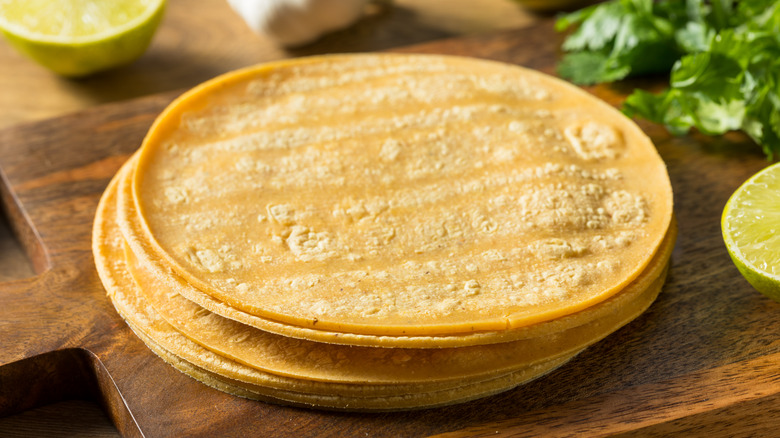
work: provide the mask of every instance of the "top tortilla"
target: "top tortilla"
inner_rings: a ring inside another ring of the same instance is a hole
[[[616,294],[646,267],[666,234],[672,216],[672,193],[666,169],[651,142],[635,124],[606,103],[564,82],[531,70],[493,62],[444,56],[383,54],[327,56],[268,64],[219,77],[183,95],[158,118],[144,142],[133,178],[133,194],[141,225],[154,253],[180,276],[205,293],[241,311],[289,325],[358,334],[391,335],[457,334],[510,329],[550,320],[585,309]]]

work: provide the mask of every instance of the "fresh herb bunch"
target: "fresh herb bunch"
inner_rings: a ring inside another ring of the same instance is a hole
[[[563,48],[567,52],[559,66],[561,76],[580,84],[607,82],[641,74],[671,72],[669,89],[658,95],[637,89],[626,101],[622,110],[629,116],[640,116],[664,125],[674,134],[684,134],[694,127],[707,135],[718,135],[733,130],[742,130],[759,144],[769,158],[780,152],[780,0],[685,0],[614,0],[565,15],[557,21],[557,28],[562,31],[576,24],[576,28],[565,40]]]

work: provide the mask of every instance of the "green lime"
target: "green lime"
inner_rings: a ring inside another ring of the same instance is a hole
[[[780,303],[780,163],[768,167],[750,178],[732,194],[724,209],[721,223],[724,240],[728,251],[734,263],[742,274],[755,289]]]
[[[13,46],[44,66],[61,75],[73,77],[82,76],[132,62],[146,50],[162,17],[166,0],[0,0],[0,29]]]

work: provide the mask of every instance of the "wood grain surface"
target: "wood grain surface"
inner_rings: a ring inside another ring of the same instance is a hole
[[[773,436],[780,427],[780,306],[752,290],[730,262],[720,237],[719,216],[727,198],[747,177],[768,164],[757,147],[738,134],[712,139],[697,135],[675,138],[656,125],[640,123],[656,144],[668,166],[673,185],[680,235],[672,260],[669,279],[659,299],[644,315],[549,375],[517,389],[492,397],[451,407],[403,413],[373,414],[333,413],[252,402],[215,391],[173,370],[150,352],[114,312],[99,283],[90,252],[91,221],[99,197],[113,173],[136,148],[155,116],[177,93],[173,92],[102,106],[66,116],[14,126],[0,132],[0,172],[5,206],[11,223],[35,265],[37,276],[0,284],[0,340],[0,417],[62,400],[85,399],[101,402],[119,431],[126,436],[424,436],[442,434],[446,436],[666,436],[674,434],[721,436]],[[417,52],[469,55],[521,64],[551,73],[560,41],[548,21],[529,28],[432,43],[403,50]],[[617,105],[634,86],[654,88],[659,82],[650,80],[589,88],[591,93]]]

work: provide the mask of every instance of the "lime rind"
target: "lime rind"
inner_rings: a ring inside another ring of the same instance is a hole
[[[780,163],[768,167],[754,175],[741,185],[732,195],[724,208],[721,223],[724,241],[730,257],[740,272],[755,289],[775,301],[780,302],[780,196],[775,194],[780,193]]]
[[[38,63],[60,75],[68,77],[80,77],[130,63],[142,55],[150,44],[164,13],[166,0],[159,0],[148,7],[142,14],[123,24],[105,31],[91,35],[70,37],[47,35],[31,32],[22,26],[16,25],[0,16],[0,30],[12,46]]]

